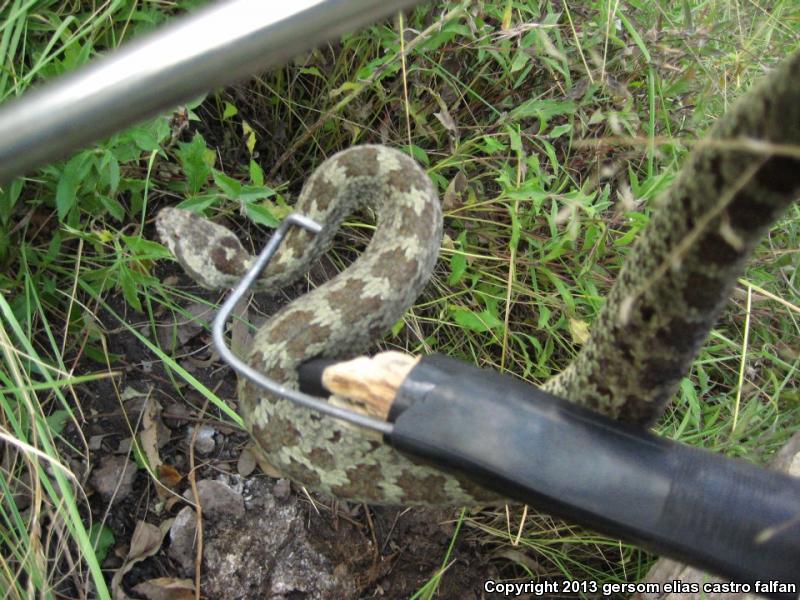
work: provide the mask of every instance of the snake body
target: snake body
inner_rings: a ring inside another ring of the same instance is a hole
[[[614,417],[647,425],[657,416],[683,376],[718,315],[749,253],[769,226],[796,197],[800,188],[800,161],[795,157],[711,144],[696,152],[652,215],[650,223],[632,250],[586,343],[573,363],[560,375],[545,384],[547,390]],[[422,169],[403,153],[380,146],[360,146],[339,153],[322,163],[306,183],[294,209],[325,225],[318,237],[299,229],[292,231],[258,283],[262,289],[275,290],[304,275],[310,264],[328,248],[341,221],[360,206],[375,211],[378,227],[362,256],[344,272],[288,305],[265,323],[256,334],[247,362],[287,386],[297,386],[296,366],[311,357],[349,357],[365,351],[373,341],[399,319],[424,286],[434,266],[441,238],[442,214],[434,187]],[[275,398],[245,381],[239,388],[243,418],[268,461],[294,481],[336,497],[379,504],[477,504],[492,496],[471,482],[413,462],[362,431]],[[197,215],[174,209],[163,209],[156,222],[161,238],[192,277],[207,287],[233,287],[254,259],[228,230]],[[781,144],[800,143],[800,53],[796,53],[716,124],[709,139],[756,139]]]
[[[297,387],[296,366],[313,357],[348,358],[367,350],[372,342],[396,322],[421,291],[433,270],[442,237],[442,212],[433,184],[417,163],[399,151],[380,146],[359,146],[340,152],[321,164],[306,183],[294,209],[325,226],[318,236],[297,228],[290,232],[257,284],[262,289],[275,291],[306,274],[311,263],[328,249],[341,222],[358,208],[370,208],[376,215],[377,228],[366,250],[347,270],[293,302],[266,322],[255,335],[248,363],[282,384]],[[295,481],[333,496],[374,503],[411,504],[474,503],[482,498],[477,487],[410,460],[364,432],[269,395],[249,382],[241,382],[239,392],[244,420],[270,464]],[[161,211],[157,223],[160,236],[189,274],[207,287],[233,287],[254,259],[228,230],[189,212],[168,208]]]

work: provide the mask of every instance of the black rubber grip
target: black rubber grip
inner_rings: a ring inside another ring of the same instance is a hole
[[[800,479],[664,439],[576,406],[519,381],[442,356],[434,355],[423,358],[399,388],[399,405],[406,408],[394,420],[394,431],[387,440],[400,450],[460,471],[491,489],[556,516],[562,517],[743,583],[778,581],[800,586]],[[796,594],[764,594],[776,598],[797,598]]]
[[[299,388],[301,392],[314,396],[321,397],[327,397],[332,394],[322,385],[322,375],[324,370],[329,366],[341,361],[334,359],[316,358],[302,363],[298,368]]]

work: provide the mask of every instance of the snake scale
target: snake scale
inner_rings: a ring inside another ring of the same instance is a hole
[[[629,423],[651,424],[675,390],[724,305],[746,259],[758,241],[800,192],[800,162],[796,154],[765,151],[764,141],[776,145],[800,144],[800,53],[795,53],[745,96],[710,131],[708,142],[695,150],[667,193],[660,198],[646,227],[627,258],[583,348],[567,369],[544,385],[544,389]],[[324,161],[305,183],[294,210],[324,224],[319,236],[295,228],[258,282],[261,289],[274,291],[305,275],[310,264],[329,247],[342,220],[358,208],[368,207],[376,213],[377,229],[364,253],[344,272],[284,307],[257,331],[247,362],[270,377],[293,387],[297,382],[296,365],[312,357],[351,357],[364,351],[401,316],[425,285],[436,261],[442,233],[442,214],[436,191],[423,170],[406,154],[381,146],[357,146]],[[268,461],[294,481],[335,497],[379,504],[477,504],[491,499],[491,494],[470,482],[408,459],[359,430],[268,395],[246,381],[238,388],[244,420]],[[254,259],[230,231],[193,213],[166,207],[157,217],[158,234],[190,276],[208,288],[233,287]]]

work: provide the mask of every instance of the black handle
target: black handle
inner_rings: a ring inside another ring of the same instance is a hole
[[[394,431],[387,440],[398,449],[462,472],[491,489],[545,511],[635,543],[742,583],[778,581],[800,587],[800,479],[657,437],[645,431],[618,423],[518,381],[440,355],[424,357],[402,384],[393,408]],[[763,593],[774,598],[797,598],[795,593]]]

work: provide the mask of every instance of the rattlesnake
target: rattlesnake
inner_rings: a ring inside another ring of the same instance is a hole
[[[709,144],[695,151],[679,177],[654,210],[649,224],[631,251],[585,345],[568,369],[544,385],[546,390],[622,420],[643,425],[652,422],[675,389],[719,313],[747,256],[767,229],[796,196],[800,187],[800,161],[785,154],[754,153],[747,143]],[[311,262],[328,248],[341,221],[357,207],[369,206],[377,216],[377,229],[363,255],[343,273],[285,307],[258,330],[247,362],[271,378],[292,386],[297,384],[296,365],[316,356],[349,357],[362,351],[400,317],[428,280],[436,259],[441,237],[442,212],[433,186],[423,170],[404,153],[381,146],[364,146],[347,149],[324,162],[306,182],[294,210],[325,225],[318,237],[302,229],[293,230],[260,280],[261,289],[276,290],[306,273]],[[239,388],[242,416],[269,462],[293,480],[336,497],[376,503],[429,504],[474,504],[490,499],[492,495],[470,482],[416,463],[356,429],[265,394],[246,381]],[[796,53],[714,126],[710,140],[759,140],[779,144],[800,143],[800,53]],[[161,238],[192,277],[207,287],[232,287],[254,259],[228,230],[192,213],[169,208],[160,212],[156,223]]]

